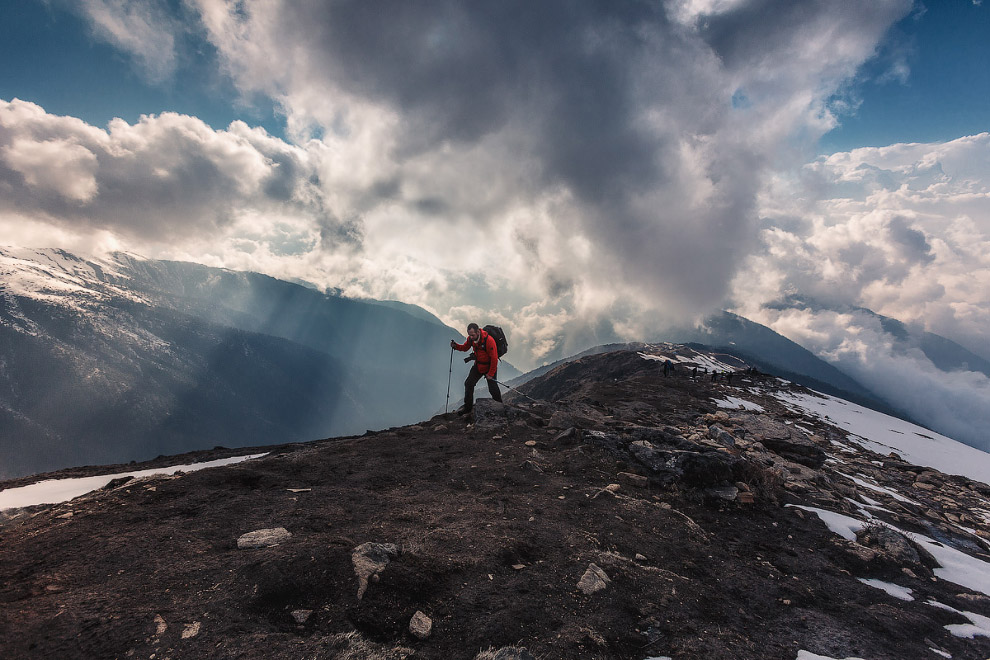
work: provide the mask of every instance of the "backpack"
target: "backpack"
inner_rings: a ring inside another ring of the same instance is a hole
[[[500,358],[508,351],[508,345],[505,333],[500,326],[487,325],[482,329],[495,340],[498,357]]]

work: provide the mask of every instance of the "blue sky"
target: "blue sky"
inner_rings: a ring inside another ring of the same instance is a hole
[[[861,100],[855,112],[842,117],[840,126],[822,138],[821,149],[823,153],[848,150],[860,146],[882,146],[899,142],[927,142],[952,139],[990,130],[990,7],[967,0],[945,0],[919,4],[908,16],[896,23],[879,47],[878,57],[864,64],[852,87],[851,94]],[[904,78],[890,74],[898,61],[907,65]]]
[[[3,20],[0,24],[0,98],[30,100],[55,113],[76,116],[100,127],[116,116],[133,123],[142,115],[172,111],[197,117],[219,130],[237,118],[283,137],[284,117],[267,97],[256,93],[246,100],[220,70],[215,48],[195,30],[183,35],[188,44],[174,76],[155,82],[137,70],[130,57],[96,36],[85,19],[62,4],[31,0],[1,0]],[[855,100],[856,108],[841,115],[839,126],[822,136],[818,149],[823,153],[904,142],[947,140],[990,130],[990,9],[972,0],[948,0],[918,3],[907,16],[895,23],[877,46],[877,56],[865,62],[856,76],[841,91],[838,98]],[[182,4],[173,0],[168,4],[181,13]]]
[[[514,364],[525,369],[609,340],[659,338],[663,330],[727,308],[764,324],[886,392],[903,407],[974,422],[975,434],[990,421],[990,379],[972,372],[940,373],[921,354],[893,345],[873,317],[848,311],[863,307],[951,339],[990,360],[990,7],[972,0],[660,0],[656,2],[324,0],[0,0],[0,236],[4,243],[94,254],[114,249],[265,273],[358,296],[417,303],[455,327],[479,320],[501,324],[512,336]],[[815,300],[799,310],[786,301]]]
[[[219,70],[216,52],[209,43],[193,34],[186,35],[189,48],[184,52],[177,72],[164,81],[151,80],[139,70],[129,56],[95,35],[85,19],[62,4],[30,0],[0,0],[0,99],[18,98],[35,102],[53,113],[76,116],[96,126],[104,126],[116,116],[134,124],[142,114],[174,112],[198,117],[215,128],[224,128],[237,118],[264,127],[274,134],[281,134],[285,123],[267,99],[259,95],[245,103],[231,83]]]

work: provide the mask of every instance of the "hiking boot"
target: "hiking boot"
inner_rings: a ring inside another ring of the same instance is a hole
[[[463,416],[471,413],[472,409],[472,406],[462,406],[457,410],[455,411],[458,416]]]

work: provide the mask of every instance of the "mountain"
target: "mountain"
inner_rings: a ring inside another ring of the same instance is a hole
[[[575,358],[618,350],[638,350],[671,342],[679,343],[703,350],[714,350],[727,353],[742,359],[741,368],[753,367],[825,393],[831,394],[910,420],[910,415],[864,386],[855,379],[816,356],[811,352],[767,327],[731,313],[723,311],[705,319],[701,325],[669,328],[652,338],[649,343],[610,343],[590,348],[576,355],[559,360],[526,373],[512,381],[510,385],[521,384]]]
[[[0,261],[0,478],[88,463],[114,463],[223,445],[235,447],[317,439],[413,421],[443,410],[450,367],[449,340],[462,335],[419,308],[348,299],[258,274],[117,254],[105,260],[85,260],[63,251],[2,249]],[[461,398],[455,378],[453,406]],[[512,374],[507,362],[502,373]]]
[[[471,420],[451,414],[355,437],[267,447],[263,457],[194,471],[186,463],[230,456],[230,450],[157,460],[157,466],[181,465],[181,473],[109,478],[148,465],[120,466],[100,481],[91,467],[48,476],[89,477],[91,492],[68,502],[50,495],[64,483],[0,482],[0,509],[27,488],[38,488],[40,504],[2,511],[0,654],[4,659],[117,657],[526,659],[531,658],[810,660],[825,658],[984,658],[990,656],[990,456],[917,426],[773,377],[748,375],[725,381],[687,377],[694,365],[722,371],[742,364],[730,356],[676,344],[584,356],[530,380],[502,404],[480,401]],[[676,374],[665,378],[662,363],[678,361]]]

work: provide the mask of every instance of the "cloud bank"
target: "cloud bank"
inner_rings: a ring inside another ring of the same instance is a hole
[[[832,362],[927,425],[988,451],[986,430],[990,420],[990,382],[984,374],[972,371],[940,372],[920,350],[907,350],[870,315],[846,311],[849,306],[864,307],[927,331],[950,337],[986,360],[990,355],[990,133],[934,144],[902,144],[835,154],[810,162],[795,175],[775,177],[762,194],[761,249],[752,254],[733,284],[737,312],[770,327]],[[814,308],[791,308],[786,299],[795,295],[816,301]]]
[[[20,239],[53,235],[164,256],[300,278],[349,293],[417,302],[458,326],[474,319],[500,321],[516,339],[512,356],[524,367],[615,336],[641,337],[652,329],[721,307],[740,266],[759,247],[760,193],[770,172],[790,165],[836,122],[828,102],[871,56],[888,28],[912,8],[909,0],[848,3],[754,0],[674,0],[664,3],[407,2],[187,0],[178,12],[170,4],[88,0],[80,9],[98,36],[134,57],[150,78],[165,77],[193,35],[199,35],[245,99],[263,94],[284,110],[289,131],[283,141],[239,123],[216,132],[194,118],[164,114],[100,129],[13,99],[0,109],[0,213]],[[151,51],[137,38],[148,26],[159,35]],[[152,50],[161,52],[162,69],[152,71]]]

